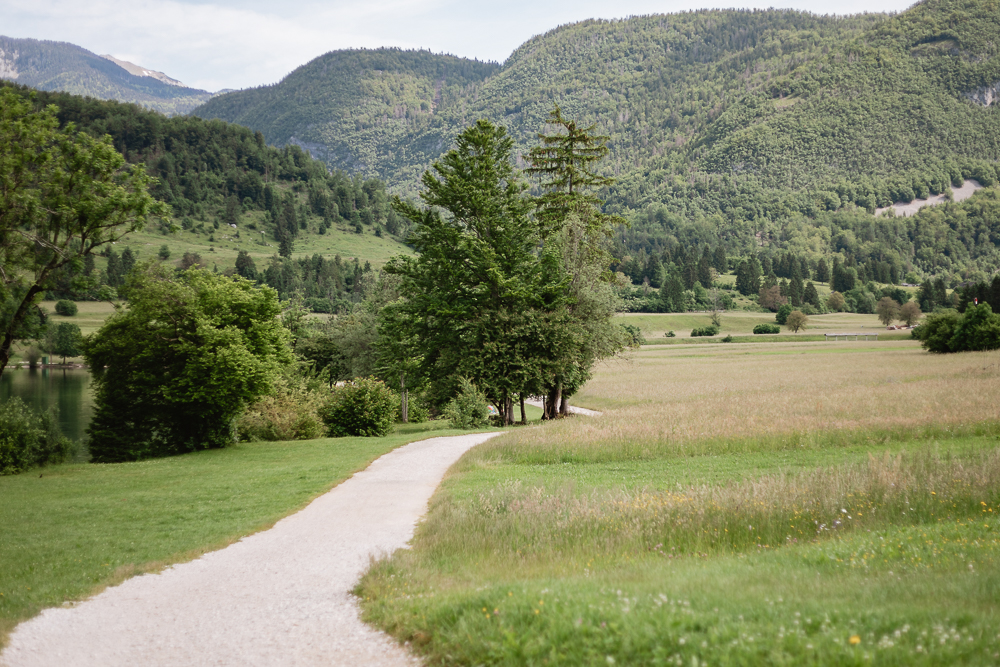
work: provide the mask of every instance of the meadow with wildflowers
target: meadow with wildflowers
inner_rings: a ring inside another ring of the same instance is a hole
[[[515,430],[467,453],[440,488],[411,548],[374,562],[357,589],[366,619],[409,643],[432,664],[559,665],[863,665],[998,664],[1000,654],[1000,352],[931,356],[908,341],[650,348],[604,366],[576,400],[605,414]]]

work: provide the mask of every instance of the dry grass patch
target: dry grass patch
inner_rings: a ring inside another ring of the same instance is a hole
[[[931,356],[909,341],[885,343],[809,343],[762,347],[747,345],[641,350],[629,360],[614,360],[604,364],[573,402],[605,412],[599,419],[567,419],[546,427],[514,431],[475,450],[474,456],[484,461],[496,457],[536,462],[627,459],[728,452],[752,440],[758,448],[769,438],[775,448],[820,446],[835,443],[840,437],[858,438],[912,437],[915,432],[979,432],[977,424],[1000,422],[1000,351]]]

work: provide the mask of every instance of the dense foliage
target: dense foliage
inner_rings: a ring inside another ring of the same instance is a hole
[[[930,315],[913,331],[913,336],[921,341],[923,347],[932,352],[942,353],[983,350],[991,350],[1000,348],[1000,314],[994,312],[988,303],[968,307],[963,314],[951,309],[937,312]]]
[[[277,318],[281,310],[275,291],[238,277],[230,278],[193,268],[177,276],[165,267],[151,265],[133,274],[126,288],[129,303],[109,318],[85,344],[83,353],[92,371],[96,393],[94,416],[88,430],[93,461],[106,462],[133,460],[226,446],[235,440],[234,421],[250,403],[270,392],[282,366],[293,361],[286,330]]]
[[[11,397],[0,404],[0,475],[15,474],[35,466],[61,462],[71,455],[73,448],[69,440],[61,434],[55,413],[51,411],[39,414],[31,410],[18,397]]]
[[[380,380],[371,377],[356,379],[334,389],[320,409],[320,415],[327,427],[329,434],[336,437],[348,436],[383,437],[389,433],[397,411],[399,400],[397,395]]]

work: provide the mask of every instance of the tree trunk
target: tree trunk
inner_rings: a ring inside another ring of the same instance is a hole
[[[561,398],[561,403],[559,411],[561,416],[569,416],[570,413],[568,396],[564,395]]]
[[[523,425],[527,425],[527,421],[525,407],[525,399],[524,394],[520,394],[519,399],[520,404],[521,422],[519,422]]]
[[[4,371],[9,362],[11,346],[14,340],[14,334],[26,318],[28,309],[33,303],[35,295],[42,291],[39,283],[47,277],[49,270],[43,272],[41,279],[29,288],[12,317],[7,330],[4,334],[2,344],[0,344],[0,378]]]
[[[544,419],[557,419],[560,406],[562,399],[562,385],[561,380],[557,380],[555,384],[550,388],[544,406]]]

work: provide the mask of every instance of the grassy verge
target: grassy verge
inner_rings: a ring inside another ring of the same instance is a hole
[[[445,429],[443,422],[402,425],[386,438],[347,438],[248,444],[168,458],[121,464],[69,464],[38,469],[16,476],[0,477],[0,644],[17,623],[38,613],[42,609],[85,597],[136,574],[191,559],[272,525],[394,448],[419,439],[460,433]]]
[[[430,664],[485,665],[756,665],[914,665],[997,664],[1000,654],[1000,432],[997,354],[932,356],[902,342],[875,350],[852,344],[833,349],[821,343],[734,350],[727,347],[649,350],[601,369],[576,402],[606,411],[600,418],[576,418],[509,433],[471,451],[451,470],[412,546],[374,564],[357,589],[366,618],[427,656]]]

